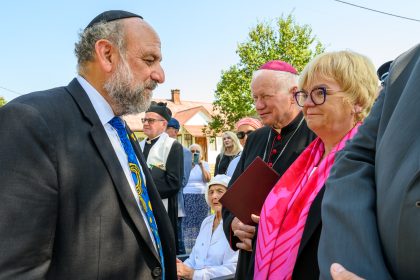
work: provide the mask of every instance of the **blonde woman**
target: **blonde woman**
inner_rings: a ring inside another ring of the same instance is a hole
[[[308,64],[300,75],[299,86],[300,90],[296,91],[294,95],[297,105],[301,106],[308,126],[318,137],[309,145],[282,176],[276,184],[266,199],[260,217],[255,260],[254,279],[319,279],[319,271],[317,254],[320,235],[322,226],[334,228],[334,224],[321,224],[321,204],[325,187],[325,183],[328,177],[336,155],[357,132],[359,126],[369,112],[376,97],[378,81],[374,65],[366,56],[350,51],[340,51],[321,54],[315,58]]]
[[[242,147],[236,134],[230,131],[223,132],[222,138],[223,142],[220,154],[217,156],[215,168],[214,175],[221,174],[226,174],[229,164],[233,159],[240,155]]]

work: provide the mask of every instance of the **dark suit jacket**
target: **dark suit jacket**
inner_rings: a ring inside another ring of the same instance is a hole
[[[394,60],[383,90],[370,113],[356,135],[337,156],[327,183],[322,208],[322,218],[324,226],[322,230],[318,256],[322,279],[331,279],[329,271],[332,262],[339,262],[349,270],[366,279],[419,279],[420,271],[420,225],[420,133],[420,44]]]
[[[121,166],[105,131],[87,95],[77,81],[73,80],[68,86],[21,96],[0,108],[0,157],[1,161],[0,176],[0,279],[157,279],[161,277],[160,261]],[[137,142],[133,145],[140,163],[143,167],[150,199],[156,220],[165,257],[166,279],[176,279],[175,243],[169,220]]]

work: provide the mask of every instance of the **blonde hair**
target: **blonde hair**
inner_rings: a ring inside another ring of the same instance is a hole
[[[231,131],[225,131],[222,136],[226,135],[232,139],[233,143],[233,148],[231,154],[233,155],[237,155],[240,151],[241,153],[241,145],[238,138],[235,133],[234,133]],[[224,141],[222,141],[222,143],[221,154],[225,154],[225,148]]]
[[[369,113],[375,99],[377,92],[379,81],[377,76],[375,67],[369,58],[361,54],[348,50],[324,53],[317,56],[305,67],[300,76],[299,83],[299,89],[305,88],[308,84],[312,84],[315,79],[319,78],[332,79],[340,85],[342,91],[347,94],[346,99],[350,104],[360,106],[361,110],[355,117],[356,121],[362,121]]]

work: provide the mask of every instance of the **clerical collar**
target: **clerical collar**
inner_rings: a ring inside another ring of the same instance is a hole
[[[271,127],[274,133],[279,134],[285,135],[295,130],[299,125],[303,117],[303,113],[301,111],[289,124],[284,127],[279,129],[274,127],[275,126]]]
[[[146,144],[153,144],[158,140],[161,135],[159,135],[155,137],[152,139],[148,139],[147,137],[146,141]]]
[[[276,132],[274,128],[271,129],[267,139],[266,145],[264,150],[263,161],[267,162],[267,165],[272,168],[276,164],[291,140],[304,121],[303,113],[301,112],[291,123],[282,129],[282,134],[285,135],[291,132],[291,135],[283,147],[281,151],[277,151],[274,147],[275,143],[278,142],[280,143],[282,140],[282,135]],[[273,132],[278,134],[274,134],[274,137],[272,141],[271,147],[268,151],[269,145],[268,147],[270,141],[271,135]]]

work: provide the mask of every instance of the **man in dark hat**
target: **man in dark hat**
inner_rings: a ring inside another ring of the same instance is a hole
[[[143,130],[147,138],[140,142],[140,145],[158,191],[168,213],[174,232],[178,248],[177,226],[178,214],[178,194],[181,188],[183,173],[183,151],[182,146],[179,142],[172,138],[165,132],[172,115],[171,111],[167,108],[166,103],[159,103],[153,105],[146,111],[145,116],[142,120],[143,126]]]
[[[384,84],[385,80],[387,77],[389,73],[389,71],[391,64],[394,61],[387,61],[378,68],[377,73],[378,77],[381,82],[382,86]]]
[[[240,159],[229,184],[231,186],[257,156],[261,157],[266,163],[278,173],[282,175],[305,148],[316,137],[308,128],[302,114],[293,97],[294,92],[297,91],[298,74],[295,68],[286,62],[278,60],[273,60],[262,65],[253,75],[251,83],[251,90],[256,110],[265,126],[256,130],[249,135]],[[244,224],[227,209],[223,207],[223,228],[233,250],[240,250],[235,279],[253,279],[256,236],[257,227]],[[258,192],[258,185],[254,191]]]
[[[183,146],[183,154],[184,164],[183,162],[184,167],[183,176],[180,190],[178,194],[178,227],[177,225],[178,231],[178,241],[177,254],[186,254],[185,248],[183,231],[182,226],[182,219],[186,215],[185,211],[184,202],[183,188],[187,185],[192,167],[192,154],[190,150]],[[180,125],[178,120],[174,118],[171,118],[167,126],[166,133],[172,138],[177,140],[178,133],[180,129]]]
[[[153,28],[138,15],[124,11],[107,11],[98,16],[81,32],[79,41],[75,47],[78,64],[78,75],[68,86],[27,94],[13,100],[0,109],[0,156],[2,164],[0,171],[0,211],[1,215],[0,232],[0,279],[176,279],[175,242],[169,219],[137,141],[121,117],[125,114],[143,112],[149,107],[152,91],[158,83],[163,83],[165,78],[160,62],[162,57],[160,40]]]

